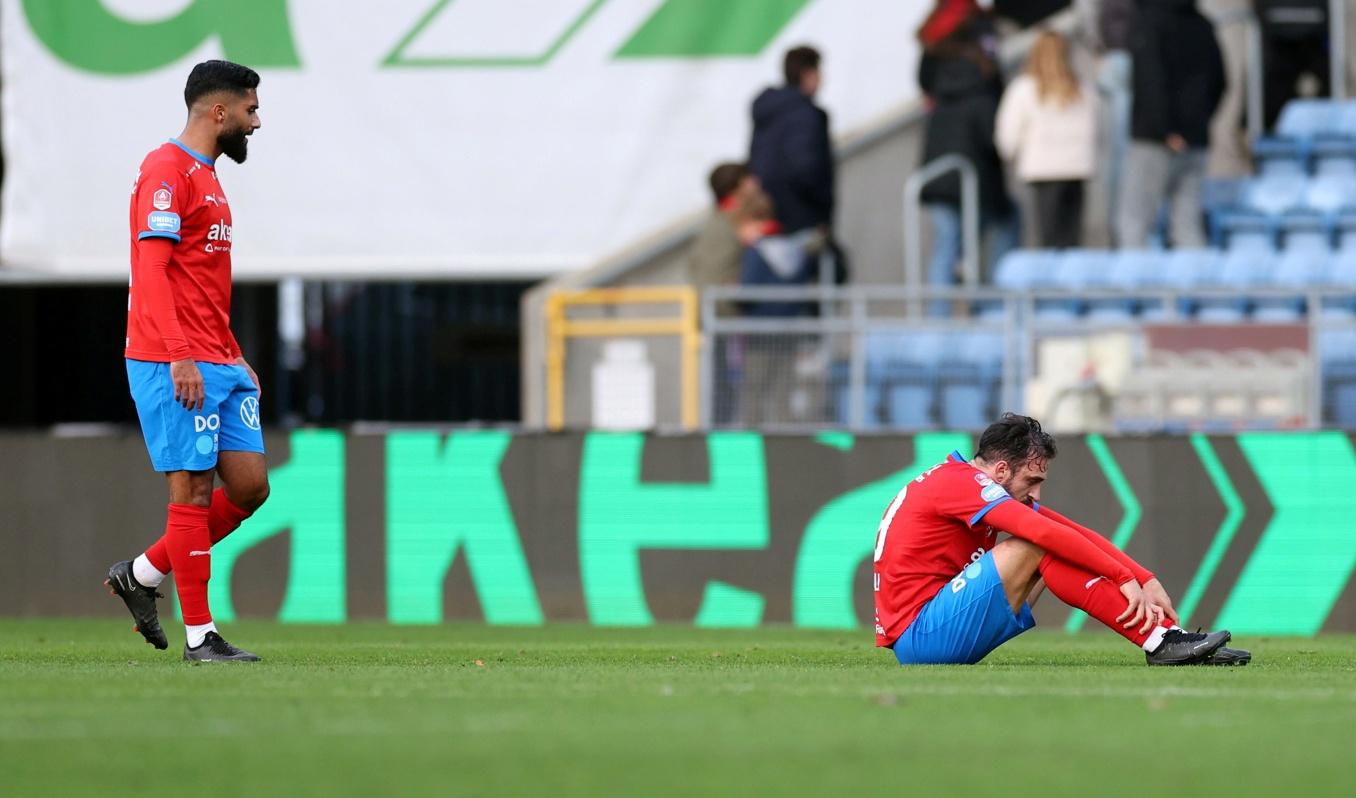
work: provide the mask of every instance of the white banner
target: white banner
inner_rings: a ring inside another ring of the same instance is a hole
[[[466,277],[536,277],[584,267],[707,203],[706,174],[716,161],[746,157],[751,99],[765,86],[780,82],[781,56],[791,46],[809,42],[824,53],[824,88],[819,96],[838,134],[864,126],[916,96],[914,31],[929,1],[918,0],[356,0],[1,0],[0,60],[6,169],[0,220],[0,261],[5,267],[74,275],[126,274],[128,193],[142,157],[183,128],[182,84],[194,62],[225,57],[259,69],[262,129],[253,137],[245,165],[222,160],[220,175],[236,217],[234,263],[237,275],[443,273]]]

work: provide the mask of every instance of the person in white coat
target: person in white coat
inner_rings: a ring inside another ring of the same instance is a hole
[[[1098,111],[1095,91],[1079,82],[1070,64],[1067,40],[1058,33],[1047,31],[1039,35],[1030,52],[1024,72],[1008,85],[997,112],[995,143],[1003,158],[1013,163],[1017,178],[1032,187],[1040,246],[1047,248],[1069,248],[1081,245],[1084,184],[1094,173],[1098,136]]]

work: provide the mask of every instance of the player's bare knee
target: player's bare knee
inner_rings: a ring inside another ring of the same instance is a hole
[[[996,567],[1005,581],[1013,578],[1024,581],[1029,581],[1039,568],[1039,564],[1045,553],[1043,549],[1028,541],[1017,538],[1010,538],[994,546],[992,551]]]
[[[239,486],[232,492],[230,497],[237,506],[248,512],[253,513],[266,501],[270,494],[270,487],[266,476],[250,481],[246,484]]]

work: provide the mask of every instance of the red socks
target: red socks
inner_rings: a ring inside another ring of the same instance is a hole
[[[214,545],[235,530],[251,514],[232,503],[226,495],[223,489],[218,488],[213,493],[209,510],[208,523],[210,543]],[[150,563],[159,571],[167,574],[173,569],[167,546],[167,535],[162,537],[144,552]]]
[[[175,582],[185,624],[198,625],[210,623],[212,619],[208,605],[207,588],[210,577],[210,554],[211,542],[208,525],[210,509],[193,505],[169,504],[165,540],[169,560],[175,572]]]
[[[1116,619],[1125,612],[1128,603],[1118,587],[1109,580],[1047,554],[1039,563],[1039,570],[1048,588],[1063,602],[1086,612],[1112,630],[1139,646],[1143,646],[1154,630],[1144,633],[1139,632],[1139,626],[1127,630]]]

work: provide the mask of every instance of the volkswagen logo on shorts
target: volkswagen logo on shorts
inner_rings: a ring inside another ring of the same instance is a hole
[[[260,430],[260,425],[259,406],[257,398],[248,395],[242,402],[240,410],[241,421],[249,428],[255,430]]]

